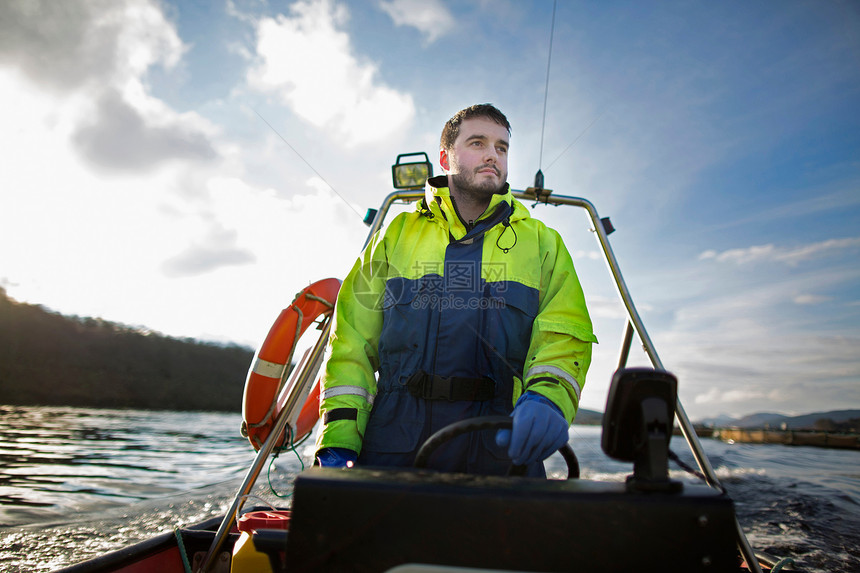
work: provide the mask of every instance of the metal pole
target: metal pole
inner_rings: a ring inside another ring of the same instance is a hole
[[[210,569],[216,559],[218,553],[235,521],[236,514],[242,503],[253,487],[269,456],[273,450],[279,437],[284,431],[295,410],[299,405],[299,398],[305,395],[307,387],[314,379],[321,365],[331,323],[331,316],[329,313],[322,326],[322,331],[308,358],[305,368],[299,373],[297,381],[286,400],[284,407],[279,414],[271,431],[259,451],[246,475],[234,500],[223,519],[198,572],[204,573]]]
[[[619,357],[618,365],[618,369],[624,368],[626,366],[631,346],[634,329],[632,323],[628,320],[625,326],[625,330]]]

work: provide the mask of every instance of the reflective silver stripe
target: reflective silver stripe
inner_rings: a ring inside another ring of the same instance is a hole
[[[344,386],[337,386],[324,389],[321,394],[321,401],[332,397],[346,395],[355,395],[363,397],[371,406],[374,400],[374,396],[370,394],[367,390],[358,386],[342,385]]]
[[[549,365],[540,365],[531,368],[526,374],[525,378],[527,380],[536,375],[541,374],[549,374],[568,382],[573,388],[574,392],[579,400],[581,391],[581,387],[575,378],[563,370],[557,367]]]
[[[264,360],[258,357],[254,363],[252,371],[257,374],[267,377],[274,378],[280,380],[287,365],[272,362]]]

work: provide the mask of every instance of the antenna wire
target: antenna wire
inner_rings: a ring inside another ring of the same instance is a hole
[[[255,109],[254,111],[267,126],[292,150],[316,175],[351,209],[361,218],[362,218],[361,214],[314,168],[278,131]]]
[[[543,112],[541,136],[539,160],[539,171],[542,166],[542,159],[544,140],[544,134],[546,118],[546,114],[548,94],[548,89],[550,74],[551,60],[554,30],[554,25],[556,13],[557,0],[554,0],[553,4],[553,8],[550,38],[545,87],[545,95],[543,108]]]

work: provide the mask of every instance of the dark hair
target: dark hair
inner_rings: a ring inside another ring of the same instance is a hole
[[[452,148],[459,134],[461,123],[466,120],[477,117],[483,117],[491,120],[506,128],[510,136],[511,127],[505,115],[491,104],[476,104],[457,112],[452,118],[448,120],[443,128],[440,143],[441,148],[448,150]]]

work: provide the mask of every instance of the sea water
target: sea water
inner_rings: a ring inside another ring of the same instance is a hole
[[[0,406],[0,571],[52,571],[227,511],[255,452],[239,434],[240,414]],[[796,447],[773,444],[731,444],[703,438],[702,445],[720,479],[734,501],[739,520],[754,549],[795,558],[795,568],[813,572],[860,572],[860,451]],[[311,443],[283,453],[264,469],[249,504],[288,506],[291,481],[313,453]],[[570,439],[579,459],[583,478],[622,482],[631,471],[630,465],[607,458],[600,448],[600,427],[574,425]],[[550,477],[562,479],[566,472],[561,456],[555,455],[546,462]],[[688,465],[696,466],[682,438],[674,438],[671,447]],[[695,483],[696,478],[673,465],[672,478]]]

